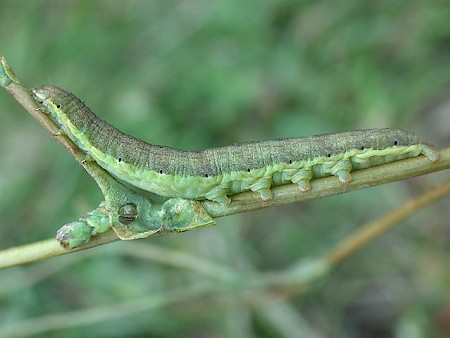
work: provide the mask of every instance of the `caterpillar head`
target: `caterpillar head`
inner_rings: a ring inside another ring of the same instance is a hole
[[[57,87],[49,85],[42,85],[44,86],[39,86],[31,89],[32,96],[35,101],[40,104],[47,107],[53,104],[57,108],[61,108],[57,105],[61,105],[61,98],[67,96],[67,93],[63,90]]]
[[[64,120],[68,113],[67,111],[67,107],[71,99],[71,94],[57,87],[49,85],[43,85],[31,89],[32,96],[35,102],[39,104],[45,113],[49,114],[52,118],[62,129],[66,131]]]

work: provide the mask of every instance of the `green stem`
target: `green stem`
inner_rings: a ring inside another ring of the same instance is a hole
[[[441,158],[438,162],[433,163],[423,156],[404,160],[352,172],[353,181],[343,184],[335,176],[312,180],[312,191],[306,193],[299,191],[296,185],[291,184],[275,187],[273,189],[274,198],[269,201],[262,201],[259,194],[251,192],[242,193],[232,196],[232,201],[228,206],[216,202],[206,201],[202,202],[203,206],[210,216],[215,218],[248,211],[329,196],[391,182],[438,171],[450,168],[450,148],[441,149]],[[103,190],[108,190],[111,185],[116,186],[109,174],[107,173],[93,161],[86,161],[86,155],[63,134],[59,133],[59,129],[47,115],[41,112],[31,96],[29,90],[21,86],[11,69],[2,55],[0,55],[0,84],[61,144],[65,147],[68,152],[80,163],[97,182]],[[68,250],[60,247],[58,242],[53,239],[0,251],[0,268],[5,268],[89,248],[117,240],[116,236],[111,231],[99,236],[82,247]]]

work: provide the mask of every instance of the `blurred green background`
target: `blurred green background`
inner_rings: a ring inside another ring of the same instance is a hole
[[[123,131],[150,142],[190,150],[254,140],[299,136],[363,128],[396,127],[417,132],[440,147],[450,145],[450,7],[448,1],[364,1],[350,0],[296,1],[292,0],[204,1],[0,1],[0,49],[25,87],[48,83],[63,87],[83,99],[94,112]],[[0,271],[0,335],[60,337],[309,337],[448,337],[450,333],[450,241],[448,197],[422,211],[364,249],[304,293],[276,302],[265,299],[269,292],[259,294],[265,300],[251,305],[244,296],[249,292],[240,281],[269,272],[283,271],[307,258],[320,256],[356,229],[444,179],[446,172],[334,197],[219,219],[216,227],[170,236],[130,242],[118,242],[85,252]],[[0,249],[4,249],[53,237],[57,228],[94,208],[103,198],[91,178],[4,90],[0,91],[0,147],[2,154],[0,184]],[[222,278],[220,271],[228,271],[233,278]]]

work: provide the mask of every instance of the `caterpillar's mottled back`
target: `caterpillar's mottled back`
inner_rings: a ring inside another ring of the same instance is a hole
[[[309,191],[311,178],[335,175],[343,182],[351,180],[351,171],[424,154],[434,162],[439,159],[439,152],[415,134],[397,129],[370,129],[305,137],[252,142],[191,152],[150,144],[123,133],[99,118],[80,100],[72,94],[54,86],[43,86],[32,89],[33,97],[71,139],[110,173],[123,180],[140,188],[163,196],[213,200],[225,203],[229,201],[228,195],[248,190],[257,191],[263,199],[270,199],[272,195],[270,190],[271,186],[290,183],[296,183],[302,191]]]

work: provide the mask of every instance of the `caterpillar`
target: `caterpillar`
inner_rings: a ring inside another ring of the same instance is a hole
[[[230,203],[229,195],[250,190],[258,193],[263,200],[270,200],[272,196],[271,187],[291,183],[297,184],[300,190],[306,192],[311,189],[311,179],[320,177],[335,176],[343,183],[351,181],[351,171],[418,156],[422,153],[433,162],[438,161],[440,154],[432,145],[410,132],[397,129],[368,129],[303,137],[251,142],[197,151],[185,151],[158,145],[153,145],[121,132],[106,122],[100,119],[76,96],[58,87],[46,85],[32,89],[32,96],[44,111],[48,113],[55,122],[70,139],[107,171],[119,179],[139,188],[162,196],[201,200],[206,199],[224,203]]]

